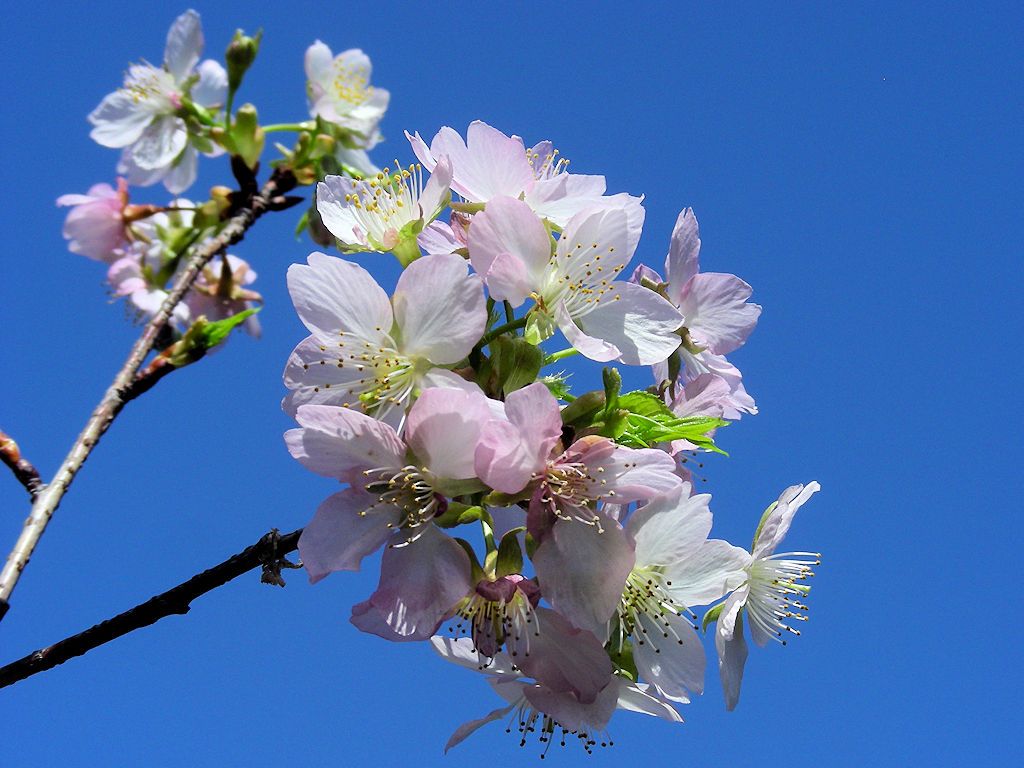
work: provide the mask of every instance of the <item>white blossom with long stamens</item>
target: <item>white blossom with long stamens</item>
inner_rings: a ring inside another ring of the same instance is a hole
[[[733,710],[738,702],[747,649],[743,636],[743,617],[747,617],[752,637],[757,645],[762,646],[773,640],[785,645],[787,633],[799,637],[800,631],[789,624],[793,621],[807,621],[807,607],[803,602],[810,590],[807,580],[814,575],[812,568],[820,563],[820,554],[803,552],[775,553],[776,549],[786,535],[797,510],[821,487],[814,481],[805,485],[795,485],[787,488],[762,518],[746,568],[746,581],[723,604],[717,619],[715,642],[719,658],[719,667],[727,709]]]
[[[411,241],[413,246],[420,231],[438,216],[450,200],[451,164],[443,157],[427,182],[423,181],[422,166],[411,163],[406,169],[397,164],[393,173],[388,167],[369,180],[357,180],[342,176],[328,176],[317,185],[317,209],[325,226],[337,239],[343,250],[388,252],[398,248],[403,240]]]
[[[292,414],[303,404],[335,404],[398,422],[417,391],[430,385],[480,390],[442,366],[454,364],[466,356],[482,335],[487,316],[481,280],[467,273],[466,261],[455,255],[434,255],[415,261],[402,274],[391,299],[362,266],[320,253],[312,253],[306,265],[293,265],[288,272],[288,286],[297,312],[312,335],[297,346],[287,362],[283,380],[291,391],[282,405]]]

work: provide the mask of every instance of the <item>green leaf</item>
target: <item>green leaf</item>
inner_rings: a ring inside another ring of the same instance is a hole
[[[528,385],[535,381],[543,363],[544,353],[540,348],[529,343],[520,337],[499,336],[490,342],[492,372],[495,379],[495,390],[499,390],[505,395]]]
[[[470,559],[471,565],[471,579],[473,583],[478,582],[484,578],[484,570],[480,564],[475,551],[471,544],[466,540],[455,537],[455,542],[459,544],[467,554]]]
[[[547,375],[539,379],[548,389],[556,399],[570,401],[574,399],[571,394],[571,389],[568,383],[569,374],[562,372],[558,372],[560,373]]]
[[[621,376],[616,368],[610,367],[605,367],[602,372],[605,398],[605,410],[606,414],[611,414],[620,407],[619,400],[622,382]]]
[[[497,552],[496,573],[498,577],[521,573],[523,569],[523,557],[517,534],[525,529],[520,527],[509,531],[502,538]]]
[[[675,440],[687,440],[702,449],[728,455],[715,445],[713,438],[706,433],[729,424],[726,420],[710,417],[677,417],[660,398],[642,389],[619,396],[619,408],[628,412],[626,428],[616,435],[608,434],[625,446],[643,448]]]
[[[238,326],[251,316],[258,312],[260,308],[251,308],[219,321],[207,322],[201,330],[201,342],[206,350],[213,348],[223,342],[234,328]]]
[[[449,502],[447,509],[443,514],[434,518],[433,522],[442,528],[450,528],[477,521],[482,517],[484,511],[480,506],[463,504],[458,502]]]

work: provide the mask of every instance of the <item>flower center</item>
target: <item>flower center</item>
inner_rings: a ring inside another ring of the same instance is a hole
[[[378,505],[394,506],[402,510],[401,527],[414,529],[429,523],[435,516],[444,512],[447,507],[447,503],[444,497],[434,491],[427,469],[408,465],[399,469],[388,467],[363,470],[366,491],[376,496],[378,500],[368,509],[359,514],[365,515]]]
[[[535,583],[518,575],[502,577],[494,581],[486,579],[479,582],[473,593],[465,598],[456,609],[456,615],[461,619],[449,628],[454,634],[467,633],[462,621],[469,623],[469,630],[475,649],[480,656],[490,660],[505,646],[513,659],[530,654],[530,636],[539,636],[539,627],[534,609],[541,595]],[[482,663],[480,668],[484,669],[487,663]]]
[[[561,747],[566,747],[568,736],[575,736],[587,754],[593,754],[594,747],[610,747],[615,745],[606,733],[592,734],[586,730],[572,731],[562,726],[550,716],[538,711],[523,696],[513,710],[505,732],[512,733],[514,727],[520,735],[519,747],[524,747],[530,738],[535,737],[543,747],[540,758],[544,759],[548,751],[557,738]]]
[[[747,615],[762,630],[776,639],[785,646],[787,641],[781,638],[785,631],[799,637],[800,631],[788,625],[788,621],[807,621],[808,606],[801,602],[809,594],[811,587],[805,581],[815,575],[811,568],[820,564],[821,555],[817,553],[793,552],[778,554],[755,560],[749,568],[749,581],[750,595],[746,605]]]
[[[553,515],[562,520],[569,521],[573,520],[595,526],[599,532],[603,532],[602,519],[590,505],[594,500],[592,488],[596,481],[586,464],[580,462],[550,463],[543,477],[540,492],[540,501]],[[614,496],[613,490],[604,495]]]
[[[673,597],[670,590],[672,584],[658,568],[654,567],[636,568],[629,574],[618,609],[619,627],[618,639],[620,654],[625,637],[632,636],[638,645],[648,644],[659,654],[659,645],[669,642],[683,643],[667,616],[685,616],[692,622],[696,618],[692,611]]]
[[[405,225],[421,216],[418,204],[423,188],[422,165],[412,164],[403,169],[396,161],[396,171],[392,174],[389,168],[385,168],[373,178],[354,184],[353,191],[345,195],[346,203],[371,239],[371,245],[388,249],[393,248],[399,231]]]
[[[347,66],[343,62],[335,60],[334,65],[334,76],[332,82],[335,96],[337,100],[353,107],[359,106],[368,100],[372,94],[374,89],[370,86],[366,72],[362,67]]]

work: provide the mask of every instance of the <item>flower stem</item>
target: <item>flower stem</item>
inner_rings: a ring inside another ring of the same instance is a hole
[[[506,323],[491,330],[483,336],[477,346],[481,348],[498,337],[504,334],[509,333],[524,327],[528,319],[524,316]]]
[[[548,355],[544,358],[543,365],[548,365],[558,361],[572,356],[579,353],[576,348],[571,347]]]

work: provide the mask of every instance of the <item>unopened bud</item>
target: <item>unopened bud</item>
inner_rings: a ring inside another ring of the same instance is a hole
[[[251,104],[245,104],[237,110],[235,122],[231,129],[231,136],[236,154],[241,157],[249,168],[254,168],[262,153],[265,142],[265,133],[258,123],[258,115],[255,106]]]
[[[262,30],[256,33],[255,37],[246,36],[241,29],[235,31],[234,36],[227,49],[225,57],[227,66],[229,90],[233,92],[238,89],[246,72],[256,58],[262,36]]]

